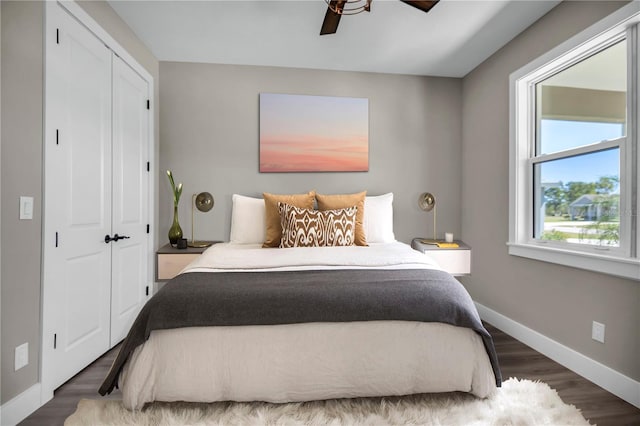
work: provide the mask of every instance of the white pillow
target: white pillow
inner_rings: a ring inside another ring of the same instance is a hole
[[[378,196],[365,196],[363,226],[365,231],[367,243],[386,243],[395,241],[393,229],[393,210],[392,206],[393,198],[393,192]]]
[[[230,237],[230,242],[240,244],[262,244],[265,240],[265,233],[266,229],[265,222],[265,204],[263,198],[256,198],[248,197],[236,194],[232,195],[232,213]]]

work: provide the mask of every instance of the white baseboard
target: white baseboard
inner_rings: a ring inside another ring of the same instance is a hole
[[[41,387],[40,383],[37,383],[28,389],[2,405],[1,413],[2,415],[0,422],[3,426],[13,426],[22,421],[41,406]]]
[[[555,361],[633,405],[640,408],[640,383],[602,364],[511,319],[499,313],[476,302],[476,306],[482,319]]]

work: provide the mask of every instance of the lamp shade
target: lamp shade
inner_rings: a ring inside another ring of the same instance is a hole
[[[433,194],[426,192],[420,195],[418,200],[418,204],[421,210],[429,212],[430,211],[434,208],[436,202],[435,197]]]
[[[214,204],[214,199],[212,195],[208,192],[201,192],[196,196],[195,201],[195,205],[198,210],[202,212],[208,212],[213,208]]]

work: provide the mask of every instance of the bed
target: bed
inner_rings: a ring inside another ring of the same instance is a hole
[[[502,383],[492,338],[482,325],[470,297],[462,285],[426,256],[391,238],[391,233],[382,242],[372,237],[383,228],[368,228],[371,242],[365,246],[264,249],[258,241],[233,236],[233,218],[231,242],[214,245],[157,293],[145,306],[136,320],[99,392],[104,395],[118,386],[122,391],[125,408],[136,410],[153,401],[265,401],[278,403],[327,399],[458,391],[469,392],[479,397],[488,397]]]

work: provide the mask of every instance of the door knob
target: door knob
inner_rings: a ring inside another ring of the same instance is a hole
[[[108,235],[105,236],[104,241],[106,243],[110,243],[108,242],[114,241],[116,242],[121,239],[128,239],[131,237],[127,236],[120,236],[116,233],[113,237],[111,237]]]

